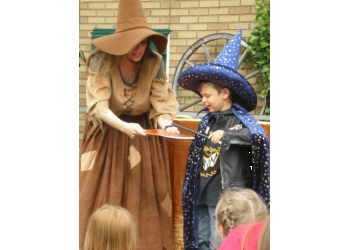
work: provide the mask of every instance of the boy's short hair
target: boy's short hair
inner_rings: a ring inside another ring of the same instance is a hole
[[[202,87],[206,86],[210,86],[216,89],[220,95],[221,91],[225,88],[221,86],[210,81],[203,80],[198,82],[198,90],[200,91]],[[226,89],[229,89],[229,97],[231,101],[233,101],[233,97],[232,92],[229,88]]]

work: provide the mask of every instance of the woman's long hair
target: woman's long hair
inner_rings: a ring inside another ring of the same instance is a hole
[[[84,250],[136,250],[136,226],[133,218],[131,214],[125,209],[121,207],[117,206],[105,205],[93,213],[89,219],[84,243]]]
[[[96,48],[87,59],[86,71],[88,75],[89,71],[101,73],[99,75],[103,77],[108,76],[112,70],[119,67],[120,61],[121,56],[109,54],[97,48]],[[147,45],[144,54],[139,62],[135,62],[134,69],[135,72],[138,72],[139,69],[146,72],[150,71],[150,65],[149,60],[154,56],[154,52],[150,49],[150,43],[151,41],[149,37],[147,39]]]

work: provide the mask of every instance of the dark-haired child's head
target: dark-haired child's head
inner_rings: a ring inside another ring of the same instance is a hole
[[[202,101],[204,104],[209,110],[209,112],[220,112],[230,108],[232,104],[232,92],[228,89],[209,81],[200,81],[198,85],[198,89],[202,97]]]

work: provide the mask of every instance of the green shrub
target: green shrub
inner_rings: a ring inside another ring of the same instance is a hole
[[[255,3],[255,8],[257,13],[256,17],[254,21],[261,25],[255,27],[249,38],[246,39],[249,44],[247,48],[248,54],[245,59],[245,62],[247,65],[251,58],[253,59],[253,69],[259,70],[263,73],[262,82],[256,82],[256,89],[262,86],[261,96],[266,97],[270,94],[270,1],[256,0]],[[270,115],[270,108],[266,106],[265,115]]]

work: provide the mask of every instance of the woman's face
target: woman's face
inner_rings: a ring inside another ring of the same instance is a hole
[[[146,38],[140,42],[135,48],[125,55],[129,58],[129,59],[134,61],[135,62],[139,62],[144,54],[147,44],[147,38]]]

